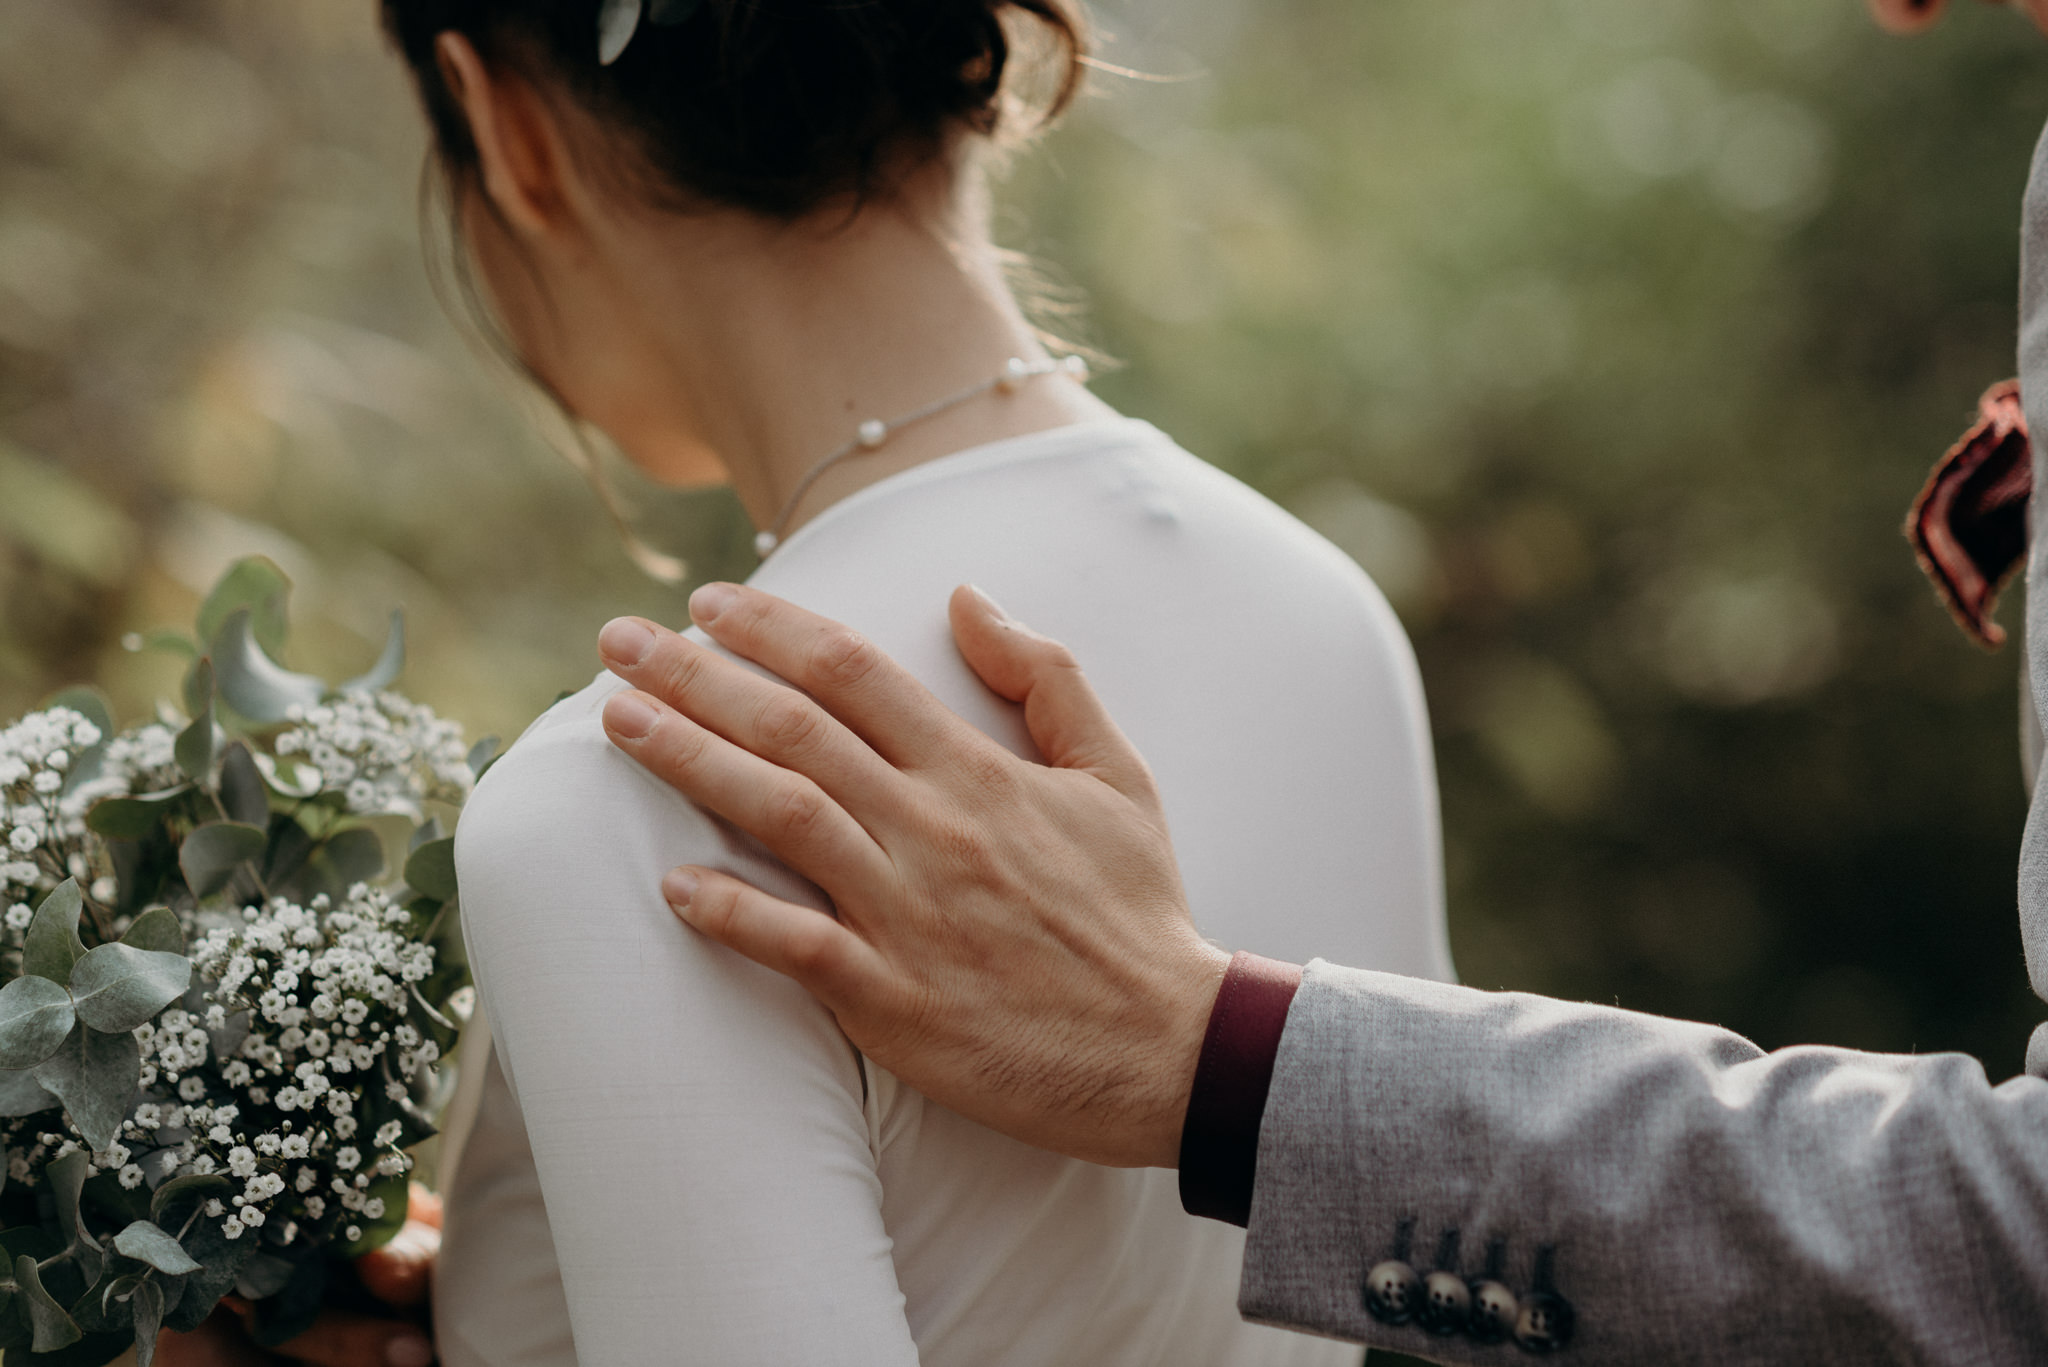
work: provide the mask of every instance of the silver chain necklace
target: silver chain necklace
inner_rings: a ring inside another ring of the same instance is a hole
[[[800,480],[769,527],[757,534],[754,544],[758,555],[764,560],[780,546],[784,530],[804,496],[824,473],[848,457],[878,451],[900,429],[933,417],[988,392],[1013,393],[1028,380],[1060,372],[1085,382],[1089,369],[1083,357],[1071,355],[1059,360],[1048,359],[1031,362],[1013,356],[997,375],[890,420],[869,419],[860,423],[852,440],[823,457]]]

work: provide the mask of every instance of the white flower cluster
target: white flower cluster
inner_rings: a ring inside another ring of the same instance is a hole
[[[304,908],[278,898],[204,934],[193,947],[192,960],[205,985],[203,1013],[173,1007],[134,1032],[141,1052],[143,1097],[111,1149],[90,1155],[94,1171],[111,1171],[129,1188],[191,1174],[222,1174],[238,1184],[237,1194],[204,1208],[230,1240],[272,1223],[268,1242],[283,1246],[306,1237],[361,1238],[361,1222],[382,1218],[385,1202],[370,1192],[377,1179],[404,1175],[413,1161],[400,1147],[406,1125],[390,1117],[405,1100],[414,1075],[438,1062],[439,1046],[407,1019],[415,985],[434,972],[434,948],[410,937],[412,915],[380,891],[358,884],[337,907],[321,896]],[[81,1146],[75,1138],[51,1133],[17,1146],[10,1165],[19,1180]]]
[[[345,694],[311,708],[293,708],[290,727],[276,738],[275,749],[280,756],[301,755],[319,771],[321,787],[343,792],[348,810],[357,815],[398,814],[418,820],[425,800],[463,802],[473,783],[460,726],[397,693]]]
[[[84,813],[93,801],[107,793],[104,783],[85,784],[67,795],[64,790],[81,753],[101,743],[100,727],[80,713],[67,708],[54,708],[28,715],[0,732],[0,906],[9,928],[18,934],[29,922],[27,903],[69,876],[88,877],[91,871],[85,844]]]
[[[66,877],[78,878],[100,903],[112,902],[116,890],[84,825],[86,812],[102,798],[169,789],[183,781],[174,762],[175,732],[166,725],[150,724],[113,736],[99,755],[97,772],[84,782],[73,782],[73,774],[87,752],[103,741],[99,726],[76,710],[60,707],[30,714],[0,733],[0,912],[11,943],[29,924],[33,903]]]

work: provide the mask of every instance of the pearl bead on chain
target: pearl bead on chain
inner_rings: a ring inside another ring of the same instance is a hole
[[[852,440],[824,457],[804,475],[783,505],[771,526],[757,533],[754,543],[758,555],[764,560],[780,546],[782,533],[801,499],[824,472],[850,456],[881,449],[896,431],[937,415],[985,393],[1013,394],[1032,378],[1060,372],[1084,383],[1090,374],[1085,358],[1071,355],[1059,360],[1027,361],[1018,357],[1010,358],[995,376],[920,408],[887,421],[871,418],[858,423]]]

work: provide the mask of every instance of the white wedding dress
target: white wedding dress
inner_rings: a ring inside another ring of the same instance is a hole
[[[730,868],[785,896],[819,898],[744,838],[698,811],[608,745],[598,715],[619,682],[608,675],[545,714],[483,782],[461,823],[458,849],[466,932],[496,1047],[478,1121],[455,1172],[435,1310],[449,1367],[708,1365],[716,1367],[1199,1367],[1355,1364],[1357,1348],[1242,1323],[1235,1309],[1242,1231],[1183,1213],[1172,1171],[1105,1169],[1028,1149],[926,1101],[856,1053],[826,1011],[791,983],[695,935],[674,919],[658,892],[662,873],[684,861]],[[1409,645],[1380,594],[1348,559],[1265,499],[1185,453],[1147,423],[1084,423],[969,450],[887,478],[833,506],[790,538],[752,582],[865,631],[969,720],[1021,753],[1029,747],[1017,712],[980,687],[951,645],[945,600],[959,582],[976,582],[1024,622],[1066,641],[1158,776],[1197,923],[1224,946],[1448,978],[1435,784],[1424,704]]]

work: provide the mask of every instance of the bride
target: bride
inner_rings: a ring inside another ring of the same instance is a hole
[[[759,585],[862,629],[969,719],[1014,748],[1029,745],[1019,721],[954,655],[941,604],[966,579],[1071,645],[1156,771],[1199,922],[1231,946],[1447,977],[1434,781],[1419,685],[1408,645],[1380,595],[1347,559],[1270,503],[1091,395],[1082,368],[1052,359],[1008,290],[989,234],[985,168],[996,152],[1061,112],[1079,89],[1087,36],[1068,0],[382,0],[387,26],[417,79],[467,256],[505,341],[537,384],[654,478],[681,486],[729,479],[761,532]],[[1242,1232],[1183,1213],[1171,1172],[1090,1166],[1020,1146],[929,1103],[862,1058],[802,989],[680,928],[659,893],[663,873],[684,862],[727,868],[789,897],[818,899],[737,832],[691,807],[609,745],[598,716],[620,682],[608,674],[546,713],[478,788],[458,843],[469,951],[494,1038],[476,1125],[452,1176],[436,1313],[447,1363],[823,1367],[1350,1364],[1357,1349],[1243,1323],[1231,1310]]]

